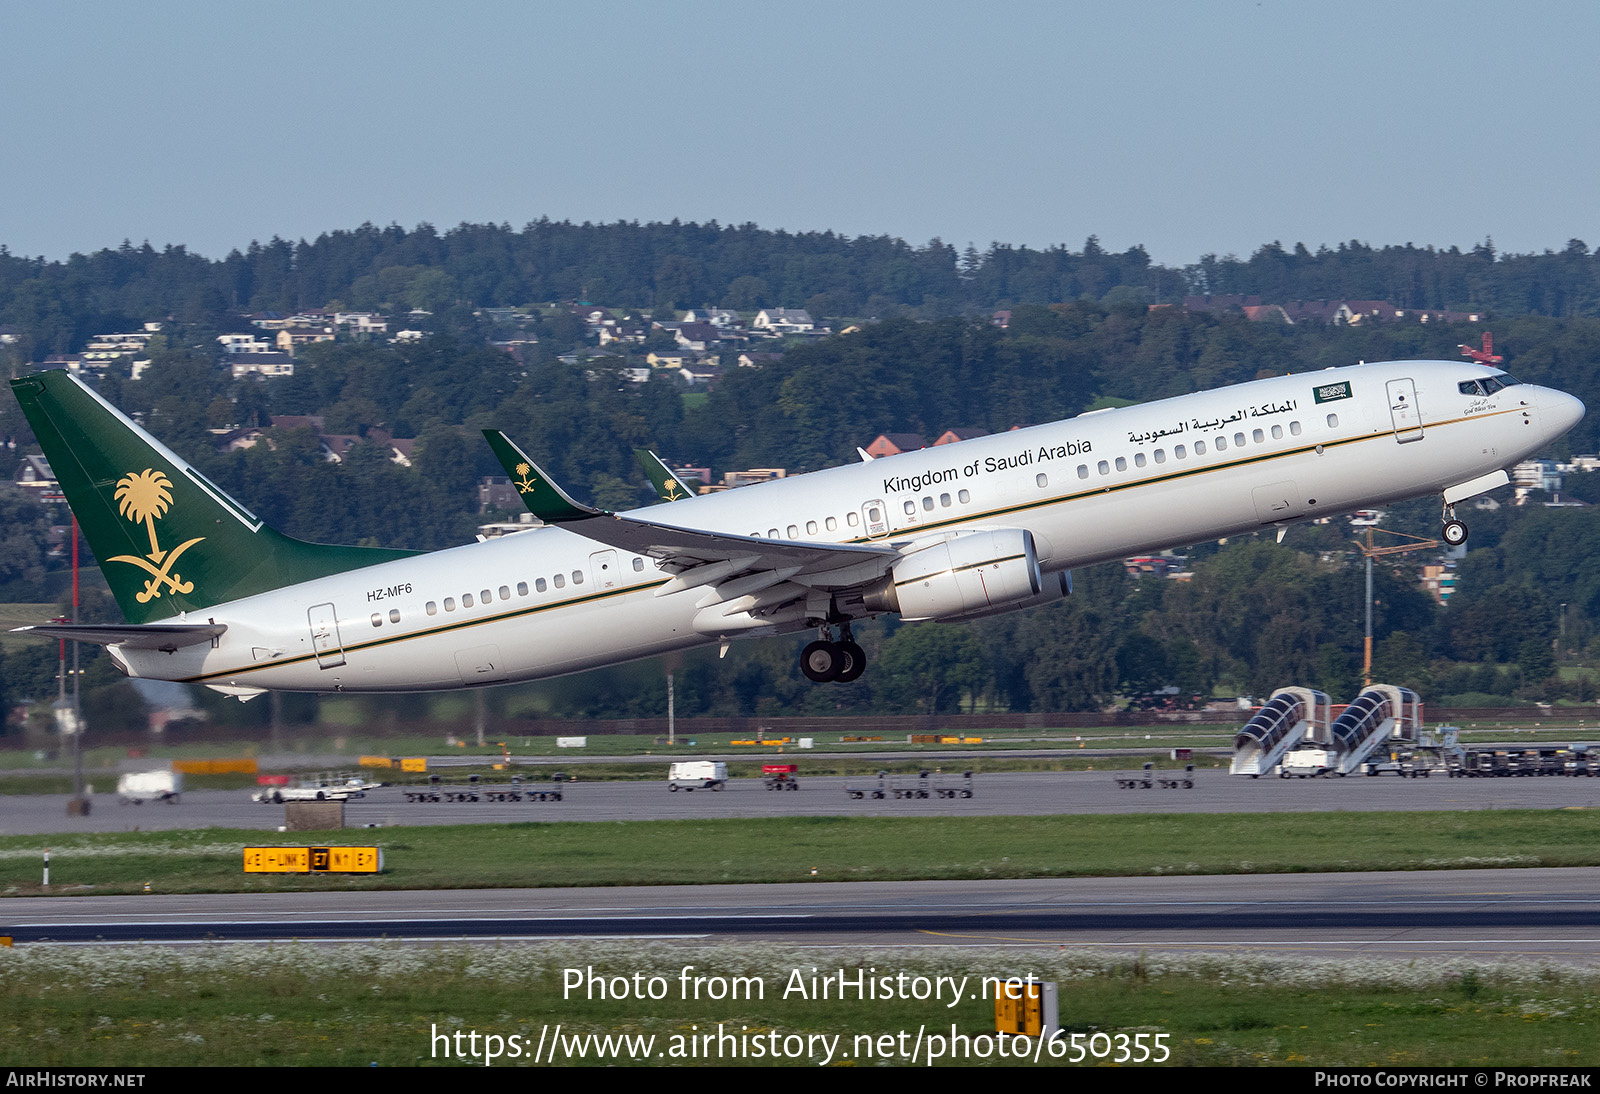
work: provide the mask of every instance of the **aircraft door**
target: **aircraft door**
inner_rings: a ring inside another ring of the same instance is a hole
[[[592,553],[590,557],[591,580],[598,591],[616,588],[620,581],[620,571],[618,567],[617,554],[615,550],[605,550]]]
[[[307,613],[316,660],[321,670],[343,666],[346,662],[337,620],[337,613],[332,602],[313,606]]]
[[[887,514],[887,509],[883,501],[875,500],[864,503],[861,509],[863,523],[869,538],[877,538],[887,534],[890,529]]]
[[[1409,378],[1388,381],[1387,391],[1393,425],[1397,442],[1404,443],[1420,439],[1423,435],[1422,424],[1413,380]]]

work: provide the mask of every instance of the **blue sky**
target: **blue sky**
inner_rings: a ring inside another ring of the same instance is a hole
[[[56,258],[121,242],[181,243],[211,257],[277,234],[292,239],[365,222],[583,220],[693,220],[967,242],[1079,246],[1093,232],[1110,249],[1142,244],[1162,263],[1185,264],[1208,252],[1247,254],[1265,240],[1470,245],[1490,236],[1503,252],[1561,248],[1571,236],[1599,245],[1600,6],[1592,3],[1284,3],[1278,0],[1177,3],[510,3],[0,3],[0,241],[14,253]]]

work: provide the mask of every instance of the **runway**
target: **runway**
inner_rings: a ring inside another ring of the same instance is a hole
[[[1127,813],[1240,813],[1263,812],[1600,808],[1600,778],[1537,777],[1472,779],[1372,777],[1295,780],[1234,778],[1218,768],[1195,772],[1193,789],[1121,789],[1114,780],[1130,771],[983,773],[973,776],[973,798],[874,799],[875,778],[806,777],[802,768],[799,791],[767,792],[758,779],[734,779],[720,792],[669,793],[664,779],[645,782],[578,782],[565,784],[563,801],[407,803],[402,788],[386,787],[346,804],[347,827],[376,827],[524,821],[591,821],[809,816],[1022,816]],[[274,830],[285,822],[284,807],[252,803],[248,790],[186,792],[178,805],[120,805],[114,795],[96,795],[90,817],[67,818],[65,795],[0,795],[0,835],[220,828]],[[960,772],[945,771],[942,785],[957,786]],[[847,785],[867,791],[860,800],[847,795]],[[915,776],[902,778],[898,786],[915,785]]]
[[[1410,960],[1533,957],[1584,965],[1600,960],[1600,868],[954,882],[843,883],[512,890],[290,893],[238,895],[11,898],[0,905],[0,930],[22,943],[226,941],[266,939],[548,940],[552,939],[751,940],[806,946],[1096,948],[1135,951],[1231,953],[1246,950],[1329,958],[1363,956]]]

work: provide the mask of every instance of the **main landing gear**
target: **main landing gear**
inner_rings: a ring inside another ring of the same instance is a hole
[[[829,639],[827,626],[819,628],[820,638],[803,648],[800,659],[800,667],[806,677],[815,682],[851,682],[859,678],[866,668],[865,651],[853,640],[848,621],[839,626],[840,639],[836,642]]]
[[[1453,547],[1458,546],[1465,542],[1468,537],[1468,530],[1466,524],[1456,518],[1454,504],[1445,504],[1443,514],[1443,523],[1440,534],[1443,541],[1449,546]]]

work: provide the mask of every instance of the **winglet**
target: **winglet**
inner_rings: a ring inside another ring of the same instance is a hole
[[[554,524],[582,520],[601,515],[602,511],[579,504],[554,483],[538,465],[499,430],[483,430],[484,435],[530,512],[544,522]]]
[[[670,502],[693,496],[697,493],[696,489],[688,482],[670,470],[656,454],[646,449],[635,449],[636,459],[655,490],[660,500]]]

